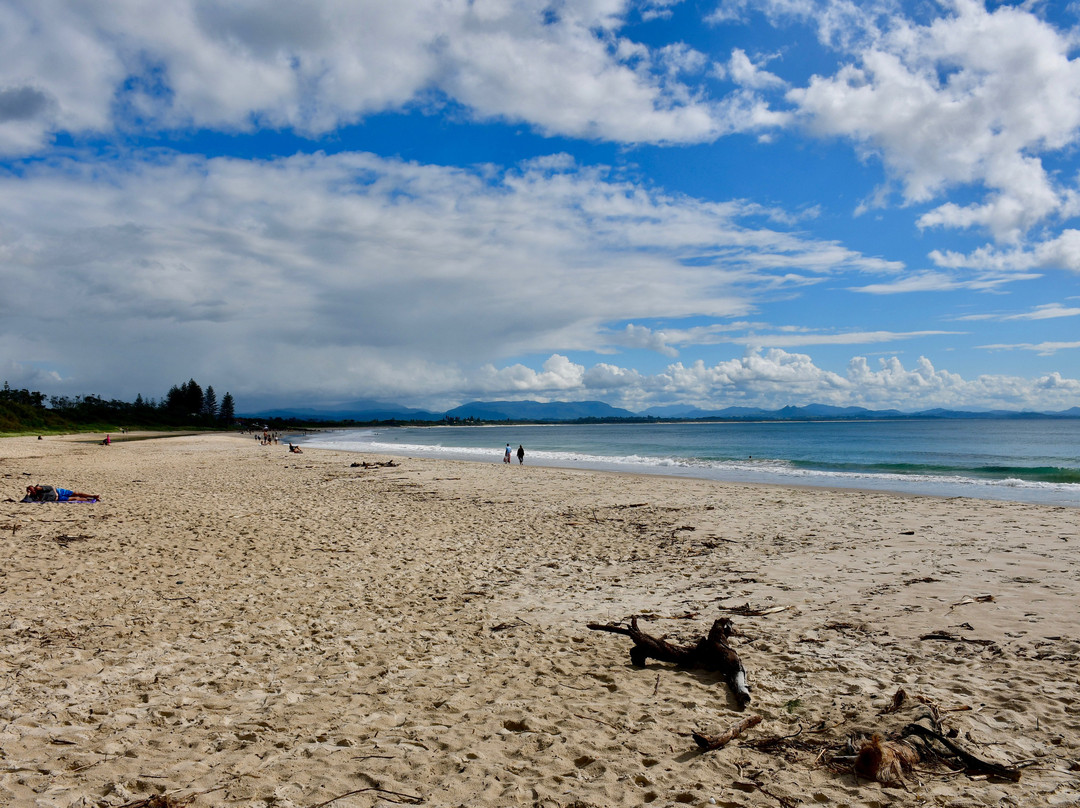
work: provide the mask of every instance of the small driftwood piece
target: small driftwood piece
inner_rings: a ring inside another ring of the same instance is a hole
[[[631,661],[635,666],[644,667],[649,658],[690,667],[699,667],[718,672],[724,676],[740,708],[744,709],[751,700],[744,666],[736,651],[726,642],[733,632],[732,621],[728,618],[720,618],[714,622],[707,636],[690,646],[680,646],[644,633],[639,629],[636,616],[631,619],[630,627],[614,624],[587,624],[589,629],[627,635],[633,640],[634,645],[630,650]]]
[[[92,539],[94,537],[86,534],[80,534],[78,535],[63,535],[55,537],[55,541],[62,547],[67,548],[71,543],[85,541]]]
[[[400,804],[409,804],[418,805],[423,803],[423,798],[415,795],[406,794],[377,787],[364,787],[340,794],[313,806],[310,808],[322,808],[344,798],[367,792],[373,792],[384,795],[382,800]]]
[[[907,697],[907,695],[903,688],[898,688],[892,698],[890,705],[880,711],[878,715],[884,715],[896,712],[901,709],[905,702]]]
[[[692,738],[702,751],[711,751],[721,748],[744,732],[762,721],[762,715],[755,714],[748,717],[719,735],[713,736],[696,733],[692,733]]]
[[[720,606],[718,608],[724,611],[742,616],[762,616],[774,614],[788,609],[791,607],[778,605],[764,608],[751,607],[749,603],[739,606]]]
[[[189,805],[194,800],[195,794],[184,798],[179,798],[167,795],[155,795],[155,796],[126,803],[119,808],[182,808]]]
[[[982,646],[990,646],[994,644],[993,640],[970,638],[957,635],[951,632],[942,630],[929,633],[920,636],[920,640],[939,640],[943,641],[967,643]]]

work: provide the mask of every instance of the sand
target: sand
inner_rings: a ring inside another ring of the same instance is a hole
[[[1080,508],[761,486],[503,465],[496,449],[490,465],[398,458],[395,466],[352,467],[374,456],[261,446],[252,437],[209,435],[98,444],[94,437],[0,439],[0,638],[0,804],[22,806],[219,805],[242,806],[491,806],[1080,805]],[[933,711],[970,752],[1023,770],[1019,783],[919,768],[900,789],[864,782],[825,765],[850,737],[892,731]],[[588,630],[587,623],[624,621],[636,613],[649,633],[690,640],[727,614],[741,633],[731,640],[747,667],[754,702],[741,713],[720,676],[654,662],[642,669],[630,665],[628,637]],[[100,504],[20,504],[24,486],[38,481],[103,495]],[[752,713],[764,720],[722,749],[700,754],[689,734],[722,731]],[[908,695],[900,712],[882,715],[899,687]],[[729,609],[746,604],[763,615],[744,616]],[[770,748],[753,742],[791,736]]]

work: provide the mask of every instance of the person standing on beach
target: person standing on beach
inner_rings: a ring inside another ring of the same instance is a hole
[[[511,463],[511,456],[512,452],[510,444],[506,444],[503,462],[507,464]]]
[[[522,445],[519,445],[517,452],[517,456],[519,463],[519,465],[523,464],[525,452]]]

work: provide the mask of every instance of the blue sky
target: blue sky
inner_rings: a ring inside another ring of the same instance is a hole
[[[0,380],[53,394],[156,397],[190,377],[236,397],[240,411],[278,405],[329,406],[364,398],[438,409],[477,399],[601,400],[637,411],[663,404],[782,406],[815,402],[873,407],[1060,410],[1080,404],[1080,3],[852,2],[821,0],[317,0],[305,3],[116,0],[108,3],[0,1]]]

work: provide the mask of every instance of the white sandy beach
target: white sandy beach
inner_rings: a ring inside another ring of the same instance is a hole
[[[250,437],[210,435],[98,444],[92,436],[0,439],[0,535],[7,553],[0,577],[0,804],[16,806],[461,806],[997,806],[1080,805],[1080,508],[769,487],[555,469],[398,458],[394,467],[352,467],[372,456],[261,446]],[[891,732],[931,711],[977,756],[1021,768],[1019,783],[919,767],[900,789],[860,781],[825,764],[849,737]],[[632,615],[652,615],[643,630],[691,640],[728,614],[741,634],[731,641],[746,665],[754,701],[741,713],[720,676],[665,664],[630,665],[628,637],[588,630],[587,623],[625,622]],[[98,504],[20,504],[24,487],[47,483],[103,495]],[[690,732],[721,732],[751,713],[764,720],[722,749],[699,753]],[[901,711],[881,716],[899,687],[908,695]],[[721,608],[746,605],[766,614],[743,616]]]

